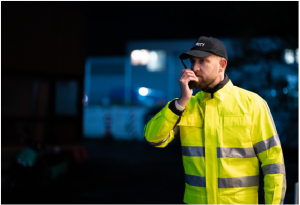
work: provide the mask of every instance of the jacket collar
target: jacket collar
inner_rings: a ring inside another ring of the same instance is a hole
[[[212,97],[212,92],[213,94],[213,98],[215,98],[221,101],[223,101],[225,98],[230,92],[233,87],[233,85],[231,81],[227,75],[225,73],[224,80],[222,81],[213,88],[208,90],[202,90],[196,94],[197,98],[198,98],[202,101],[204,100],[206,101],[211,99]]]
[[[224,75],[224,79],[215,86],[213,88],[209,89],[210,88],[206,89],[202,89],[202,91],[213,94],[218,91],[218,90],[222,88],[228,83],[229,79],[227,74],[225,72]]]

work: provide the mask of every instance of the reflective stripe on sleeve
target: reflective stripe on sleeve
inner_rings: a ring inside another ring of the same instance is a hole
[[[206,187],[206,181],[205,177],[196,176],[192,175],[185,174],[185,182],[191,186]]]
[[[285,168],[284,164],[269,164],[264,166],[263,165],[262,169],[264,176],[268,174],[283,174],[283,182],[282,187],[281,200],[280,204],[284,204],[283,203],[285,197],[285,193],[286,181]]]
[[[217,157],[220,158],[249,158],[256,157],[255,153],[253,148],[232,148],[218,147],[217,150]]]
[[[231,188],[246,187],[259,186],[259,175],[255,176],[242,177],[232,178],[218,178],[218,188]]]
[[[264,176],[268,174],[285,174],[285,169],[284,164],[270,164],[263,166],[262,169]]]
[[[182,146],[182,155],[187,156],[191,156],[204,157],[204,147],[196,146]]]
[[[162,144],[167,141],[170,136],[170,134],[164,139],[162,141],[158,142],[151,142],[147,140],[145,136],[145,131],[146,127],[145,125],[144,132],[144,137],[148,143],[152,145],[153,146],[158,146]],[[174,133],[174,135],[176,135],[180,137],[180,133],[179,128],[176,124],[173,129]]]
[[[265,140],[259,142],[253,145],[254,149],[256,154],[258,154],[271,148],[272,147],[277,146],[275,145],[280,145],[280,141],[278,136],[276,135],[273,136]]]
[[[168,139],[170,135],[168,135],[165,139],[159,142],[151,142],[149,141],[145,138],[147,142],[154,146],[158,146],[162,144],[166,141],[168,140],[166,139]]]
[[[284,174],[283,179],[282,192],[281,196],[281,200],[280,204],[283,204],[285,196],[286,190],[285,191],[286,185],[286,177]]]
[[[274,121],[273,120],[272,116],[269,109],[265,100],[263,100],[263,102],[265,106],[268,113],[270,119],[272,123],[273,128],[277,136],[277,132]]]

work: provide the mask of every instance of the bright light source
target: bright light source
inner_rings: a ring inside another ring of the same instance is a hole
[[[287,88],[283,88],[283,93],[286,94],[288,93],[288,89]]]
[[[145,49],[141,49],[143,50],[135,50],[131,52],[131,61],[132,65],[147,65],[149,60],[149,51]]]
[[[135,50],[131,52],[131,61],[132,65],[139,65],[140,59],[141,54],[139,50]]]
[[[271,94],[273,98],[274,97],[276,96],[276,90],[271,90]]]
[[[298,54],[299,56],[298,51],[298,47],[295,51],[295,59],[298,65],[298,56],[299,58]]]
[[[286,63],[289,64],[293,64],[295,59],[294,58],[294,51],[291,49],[285,49],[284,54],[284,58]]]
[[[138,91],[141,96],[146,96],[148,94],[149,90],[147,88],[143,87],[142,87],[138,90],[140,91]]]
[[[139,60],[141,65],[147,65],[149,60],[149,51],[144,49],[143,49],[141,50],[140,51],[140,59]]]
[[[156,50],[158,51],[151,51],[149,54],[149,61],[147,65],[147,70],[150,72],[158,72],[163,71],[163,70],[165,67],[166,55],[165,51],[161,50]]]

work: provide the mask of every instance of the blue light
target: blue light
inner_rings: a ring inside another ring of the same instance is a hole
[[[287,88],[283,88],[283,93],[286,94],[288,93],[288,89]]]
[[[294,55],[294,51],[291,49],[285,49],[284,54],[284,58],[286,63],[289,64],[293,64],[295,60]]]
[[[274,90],[271,90],[271,94],[273,98],[274,97],[276,96],[276,90],[272,89]]]
[[[147,96],[149,92],[149,90],[147,88],[143,87],[139,88],[139,91],[138,91],[141,96]]]
[[[88,96],[86,94],[84,97],[84,102],[87,102],[88,100]]]
[[[27,165],[27,164],[24,160],[23,162],[23,166],[26,167]]]

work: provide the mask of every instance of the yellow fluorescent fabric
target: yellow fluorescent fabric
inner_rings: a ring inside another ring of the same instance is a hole
[[[259,175],[259,168],[258,170],[259,163],[257,158],[219,158],[218,161],[220,172],[219,177],[222,178],[232,178],[237,177],[254,176]],[[231,168],[234,167],[234,169]]]
[[[185,173],[191,175],[200,176],[204,177],[205,175],[205,162],[204,157],[198,157],[182,156],[183,160],[183,164],[185,169]]]
[[[230,80],[223,88],[217,91],[212,99],[210,94],[201,91],[190,99],[181,117],[173,113],[169,108],[169,102],[146,126],[144,132],[146,140],[151,144],[157,147],[165,147],[174,137],[176,131],[179,127],[180,138],[182,147],[182,157],[185,173],[186,187],[183,199],[185,203],[194,204],[258,204],[258,198],[259,160],[262,164],[262,168],[264,176],[264,182],[265,200],[266,204],[278,204],[283,203],[286,190],[285,170],[284,165],[283,155],[278,134],[271,114],[267,104],[263,99],[256,94],[234,86]]]

